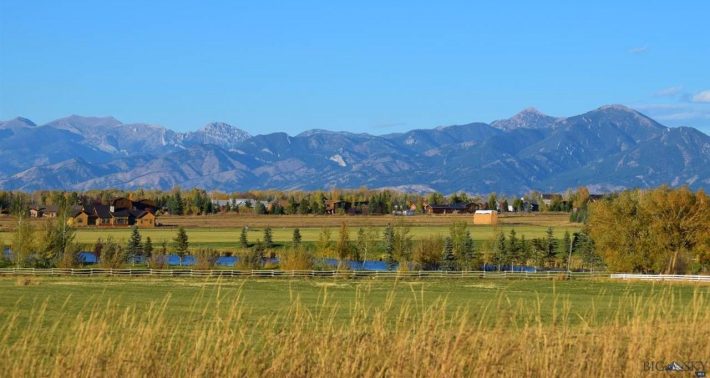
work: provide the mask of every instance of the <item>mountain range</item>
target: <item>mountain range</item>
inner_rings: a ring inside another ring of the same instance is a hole
[[[143,189],[169,189],[175,186],[234,191],[257,189],[305,190],[337,188],[392,188],[414,192],[522,193],[533,190],[558,192],[583,185],[598,193],[634,187],[651,187],[663,184],[710,189],[710,137],[692,127],[666,127],[639,112],[621,105],[607,105],[580,115],[569,117],[551,117],[531,108],[524,110],[510,118],[489,123],[474,123],[382,135],[312,130],[293,136],[283,133],[253,135],[225,123],[211,123],[196,131],[181,133],[159,126],[141,123],[125,124],[112,117],[83,117],[74,115],[41,125],[20,117],[0,123],[0,188],[19,190],[57,189],[80,190],[106,188]]]

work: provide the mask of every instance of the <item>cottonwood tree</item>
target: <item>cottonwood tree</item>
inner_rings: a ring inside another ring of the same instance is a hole
[[[710,200],[702,190],[694,193],[686,187],[675,189],[663,187],[652,190],[635,190],[623,192],[607,200],[590,203],[588,224],[590,236],[608,268],[613,271],[644,272],[684,273],[690,270],[710,270]]]
[[[347,263],[345,262],[351,253],[351,247],[349,239],[349,233],[347,225],[345,222],[342,222],[339,231],[339,235],[338,240],[336,244],[336,253],[340,261],[340,265],[343,266]]]
[[[69,264],[76,259],[76,256],[69,256],[65,259],[64,255],[68,254],[72,255],[77,253],[78,247],[73,245],[75,237],[75,230],[67,225],[68,211],[66,207],[62,204],[59,209],[59,215],[56,220],[51,219],[45,223],[45,232],[38,255],[37,262],[38,266],[44,267],[48,267],[57,261],[64,261],[64,264]]]
[[[21,267],[28,263],[29,256],[35,251],[36,246],[35,229],[31,223],[25,219],[24,213],[17,213],[17,225],[12,237],[11,246],[13,256],[17,267]]]
[[[410,229],[407,225],[400,223],[394,228],[393,241],[393,253],[394,259],[400,262],[400,267],[405,267],[407,262],[411,261],[412,251],[412,237],[410,234]]]
[[[383,235],[384,250],[385,258],[386,265],[388,270],[393,270],[395,266],[396,260],[394,255],[395,245],[395,234],[394,227],[388,223],[385,228]]]
[[[359,228],[357,237],[356,246],[358,260],[362,259],[363,263],[367,260],[368,255],[372,257],[376,247],[378,236],[379,238],[378,231],[374,228],[368,227],[366,228]]]
[[[328,257],[332,256],[332,251],[331,230],[326,227],[322,227],[319,235],[319,239],[317,245],[318,249],[318,253],[323,257]]]

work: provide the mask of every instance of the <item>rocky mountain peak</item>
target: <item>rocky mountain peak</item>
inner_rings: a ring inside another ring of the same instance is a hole
[[[521,128],[525,128],[538,129],[551,127],[557,120],[557,118],[544,114],[534,107],[529,107],[519,112],[510,118],[502,120],[498,120],[491,123],[491,126],[505,130],[509,130]]]

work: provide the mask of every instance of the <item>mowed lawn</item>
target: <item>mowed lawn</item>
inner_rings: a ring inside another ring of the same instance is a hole
[[[4,324],[9,316],[19,316],[15,321],[17,333],[28,327],[49,327],[58,320],[85,316],[94,310],[109,306],[141,313],[153,305],[165,304],[165,316],[170,320],[198,319],[206,312],[238,309],[244,312],[247,320],[254,323],[277,314],[286,315],[296,301],[313,313],[332,312],[335,322],[349,322],[354,307],[368,306],[373,311],[388,306],[398,312],[405,307],[417,312],[433,306],[445,308],[449,315],[464,313],[474,321],[482,319],[493,323],[515,312],[517,321],[540,321],[549,325],[564,317],[573,324],[579,323],[579,319],[598,319],[598,325],[617,319],[638,306],[656,303],[660,298],[676,312],[682,312],[698,293],[707,298],[710,286],[701,285],[605,281],[601,280],[553,281],[451,279],[446,280],[402,281],[382,279],[347,280],[341,279],[284,280],[276,279],[209,279],[87,278],[56,277],[36,278],[0,277],[0,323]],[[199,319],[186,327],[201,327]],[[41,319],[38,324],[33,318]]]

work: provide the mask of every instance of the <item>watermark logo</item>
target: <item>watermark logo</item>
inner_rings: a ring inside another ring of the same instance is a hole
[[[706,378],[706,371],[707,361],[697,360],[691,360],[685,361],[681,360],[663,361],[660,360],[656,361],[649,360],[643,362],[643,371],[648,372],[656,371],[657,372],[693,372],[697,378]]]

